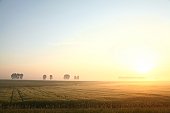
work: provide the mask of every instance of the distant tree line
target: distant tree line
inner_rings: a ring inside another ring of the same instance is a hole
[[[43,75],[43,80],[46,80],[47,79],[47,75]],[[50,78],[51,81],[53,79],[53,75],[50,75],[49,79]]]
[[[71,76],[69,74],[65,74],[63,78],[65,80],[69,80]],[[79,80],[79,76],[74,76],[74,80]],[[43,80],[46,80],[47,79],[47,75],[43,75]],[[50,75],[50,80],[54,79],[53,78],[53,75]]]
[[[14,73],[11,75],[11,79],[23,79],[23,76],[25,76],[21,73]],[[69,74],[65,74],[63,78],[65,80],[69,80],[71,76]],[[43,74],[45,75],[42,76],[43,80],[47,80],[47,75]],[[74,76],[74,80],[79,80],[79,76]],[[52,80],[53,79],[53,75],[49,75],[49,79]]]
[[[65,74],[64,77],[65,80],[67,80],[71,77],[70,76],[69,74]]]
[[[79,76],[74,76],[74,80],[79,80]]]
[[[11,79],[23,79],[23,76],[25,76],[21,73],[22,74],[18,73],[14,73],[11,75]]]
[[[70,75],[69,74],[65,74],[64,77],[65,81],[66,80],[70,79]],[[79,76],[74,76],[74,80],[79,80]]]

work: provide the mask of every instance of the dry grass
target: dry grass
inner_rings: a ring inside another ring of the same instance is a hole
[[[86,113],[84,112],[92,113],[96,112],[111,113],[154,113],[170,113],[170,86],[169,82],[164,83],[152,82],[142,82],[138,83],[132,82],[125,82],[127,83],[121,82],[75,82],[67,81],[69,82],[55,81],[15,81],[7,80],[5,81],[0,81],[0,109],[1,107],[0,113],[28,113],[26,112],[33,113],[58,113],[62,112],[73,113]]]

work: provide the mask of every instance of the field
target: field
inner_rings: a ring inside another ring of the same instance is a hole
[[[100,82],[66,81],[40,81],[18,80],[0,80],[0,113],[170,113],[170,82]]]

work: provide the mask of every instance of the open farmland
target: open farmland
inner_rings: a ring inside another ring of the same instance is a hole
[[[130,113],[135,112],[144,113],[148,112],[149,113],[170,113],[170,82],[94,82],[72,81],[37,81],[15,80],[0,80],[0,101],[1,113],[42,113],[40,112],[47,113],[61,113],[65,112],[72,113],[100,112],[107,113]]]

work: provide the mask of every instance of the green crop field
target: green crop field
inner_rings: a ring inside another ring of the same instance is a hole
[[[40,81],[18,80],[0,80],[0,113],[97,113],[95,112],[104,113],[170,113],[170,82],[94,82],[72,81]]]

